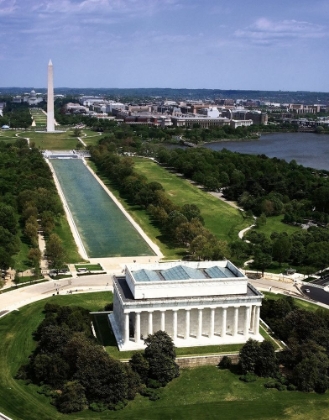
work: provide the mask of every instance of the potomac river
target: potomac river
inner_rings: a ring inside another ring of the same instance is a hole
[[[329,170],[329,135],[324,134],[306,133],[276,133],[272,134],[265,134],[261,136],[259,140],[247,141],[229,141],[205,144],[203,147],[213,150],[219,151],[225,149],[236,152],[248,154],[263,154],[271,158],[276,157],[280,159],[284,159],[289,162],[294,159],[298,164],[317,169]]]

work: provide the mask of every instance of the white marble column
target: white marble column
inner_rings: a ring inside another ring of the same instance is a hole
[[[250,324],[250,329],[253,333],[254,331],[254,327],[255,311],[255,305],[252,305],[251,308]]]
[[[227,322],[227,308],[223,308],[222,311],[222,315],[221,332],[221,336],[222,338],[226,336]]]
[[[238,334],[238,323],[239,311],[239,307],[234,307],[234,317],[233,322],[232,335],[235,336]]]
[[[174,341],[177,337],[177,310],[173,310],[173,317],[172,334],[172,338]]]
[[[151,312],[148,312],[148,334],[152,334],[153,332],[153,312],[149,311]]]
[[[201,339],[202,335],[202,309],[198,309],[198,323],[197,338],[198,340]]]
[[[250,307],[246,305],[245,310],[244,328],[244,329],[243,333],[245,337],[247,337],[249,333],[250,319]]]
[[[254,330],[254,334],[257,335],[259,334],[259,328],[260,312],[260,307],[258,306],[256,306],[255,311],[255,321],[254,326],[255,324]]]
[[[165,331],[165,311],[162,310],[161,313],[161,330],[164,331]]]
[[[214,336],[214,332],[215,318],[215,308],[211,308],[210,311],[210,326],[209,337],[211,340]]]
[[[125,323],[124,340],[124,344],[127,344],[129,341],[129,313],[126,313],[124,314],[125,318]]]
[[[135,315],[135,343],[139,343],[140,341],[141,332],[140,331],[140,315],[142,315],[138,312],[136,312]]]
[[[185,340],[187,340],[189,338],[190,334],[190,309],[187,309],[185,312]]]

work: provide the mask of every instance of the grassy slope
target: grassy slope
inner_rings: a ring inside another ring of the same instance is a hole
[[[14,419],[32,420],[81,419],[128,419],[225,419],[229,420],[244,419],[290,419],[294,420],[327,419],[329,395],[323,395],[265,389],[263,385],[266,379],[259,379],[255,382],[247,384],[239,381],[238,377],[227,371],[219,371],[216,367],[210,366],[183,370],[180,377],[161,390],[161,399],[153,402],[138,395],[124,410],[116,412],[94,413],[88,411],[68,416],[57,413],[46,397],[37,393],[37,388],[33,385],[26,386],[22,381],[15,381],[13,377],[22,363],[26,363],[29,354],[35,347],[31,334],[43,318],[42,309],[46,301],[40,301],[0,319],[0,351],[2,356],[0,360],[0,410]],[[104,293],[92,293],[87,294],[51,297],[47,300],[67,305],[80,305],[93,310],[98,310],[111,300],[111,295]]]
[[[257,232],[263,233],[267,236],[269,237],[272,232],[282,233],[285,232],[289,235],[301,230],[301,228],[296,226],[288,225],[284,223],[282,223],[283,218],[283,214],[279,216],[275,216],[267,218],[267,220],[266,225],[263,226],[259,228],[257,228]]]
[[[198,206],[205,221],[205,226],[220,239],[229,241],[237,239],[239,231],[251,224],[250,220],[243,219],[241,212],[224,202],[199,189],[183,178],[171,173],[157,164],[148,159],[138,158],[134,158],[136,172],[143,174],[151,181],[161,182],[166,192],[174,203],[178,205],[183,205],[187,203],[192,203]]]
[[[66,251],[67,259],[66,259],[68,263],[77,263],[83,261],[83,259],[78,252],[78,250],[75,242],[68,222],[65,216],[62,216],[60,220],[56,225],[54,231],[61,239],[64,247]]]

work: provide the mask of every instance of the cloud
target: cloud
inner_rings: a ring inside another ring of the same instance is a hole
[[[165,9],[179,7],[179,3],[178,0],[81,0],[44,0],[42,1],[32,0],[32,10],[35,12],[45,14],[87,14],[93,13],[97,15],[116,14],[127,15],[144,14],[153,14]]]
[[[0,0],[0,16],[2,15],[6,15],[13,14],[17,8],[16,0]]]
[[[275,22],[265,18],[260,18],[255,23],[243,30],[239,30],[235,31],[234,36],[237,38],[243,38],[255,44],[262,45],[270,45],[275,44],[286,45],[291,44],[292,41],[298,39],[308,39],[323,38],[328,36],[328,29],[324,26],[304,21],[288,20],[284,20]]]

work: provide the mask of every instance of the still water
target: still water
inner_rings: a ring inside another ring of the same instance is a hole
[[[154,253],[110,197],[85,166],[82,160],[78,159],[53,159],[51,162],[66,199],[68,205],[89,258],[93,258],[122,256],[133,256],[154,255]]]
[[[225,148],[232,151],[248,154],[264,154],[271,158],[276,157],[287,161],[296,160],[296,162],[304,166],[319,169],[329,170],[329,135],[309,133],[277,133],[262,135],[259,140],[251,141],[234,141],[211,143],[203,146],[212,150],[221,150]]]

